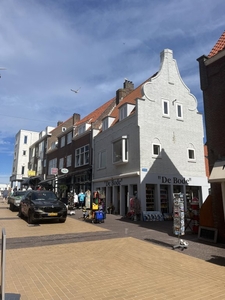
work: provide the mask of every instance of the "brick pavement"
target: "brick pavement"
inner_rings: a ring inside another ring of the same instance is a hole
[[[6,204],[0,203],[0,227],[6,229],[7,245],[12,245],[15,240],[22,241],[23,247],[7,248],[6,254],[6,282],[5,286],[6,300],[67,299],[75,299],[79,300],[88,299],[92,300],[99,299],[103,300],[118,299],[197,299],[223,299],[225,291],[225,270],[224,266],[214,264],[189,255],[184,252],[173,250],[168,245],[173,245],[176,240],[175,236],[165,233],[161,227],[159,232],[155,229],[144,227],[139,224],[119,221],[117,216],[108,215],[105,224],[93,224],[79,220],[79,213],[73,217],[68,217],[66,224],[50,223],[44,223],[39,226],[29,226],[25,221],[18,218],[17,213],[9,211]],[[55,237],[68,236],[75,238],[68,243],[60,242],[42,246],[37,246],[35,241],[41,238],[54,242]],[[153,242],[158,236],[166,241],[167,246],[160,246]],[[80,237],[87,236],[94,239],[87,241]],[[31,241],[33,245],[26,246],[26,239]],[[139,238],[135,236],[135,232],[140,233]],[[147,226],[157,226],[152,224]]]

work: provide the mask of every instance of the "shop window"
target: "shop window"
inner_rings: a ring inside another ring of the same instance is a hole
[[[128,162],[128,143],[127,136],[123,136],[122,138],[113,142],[113,163],[124,163]]]

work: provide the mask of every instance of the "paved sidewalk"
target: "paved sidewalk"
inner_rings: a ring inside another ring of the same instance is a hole
[[[43,299],[47,300],[70,299],[85,300],[136,299],[140,300],[149,299],[223,299],[225,292],[225,270],[223,266],[214,264],[167,247],[158,245],[152,241],[157,237],[157,231],[150,228],[143,227],[138,224],[118,220],[118,216],[108,215],[104,224],[93,224],[79,220],[80,211],[74,216],[68,218],[65,224],[51,223],[44,223],[39,226],[29,226],[25,221],[18,218],[17,213],[9,211],[6,204],[0,203],[0,226],[6,230],[7,242],[6,265],[6,300],[30,300]],[[163,235],[168,237],[167,243],[173,244],[177,239],[161,231],[158,235]],[[37,246],[35,241],[49,241],[49,245]],[[66,243],[60,243],[60,236],[63,242],[63,236],[69,236],[71,240]],[[135,232],[139,232],[142,237],[136,239]],[[85,237],[92,240],[84,241]]]

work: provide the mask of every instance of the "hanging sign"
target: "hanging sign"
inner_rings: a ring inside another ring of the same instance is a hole
[[[68,173],[68,169],[66,168],[62,168],[61,171],[61,173],[65,174]]]

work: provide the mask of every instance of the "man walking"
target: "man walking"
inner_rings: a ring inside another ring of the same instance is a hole
[[[3,203],[5,203],[5,200],[6,202],[8,195],[8,191],[6,187],[5,190],[3,192]]]

